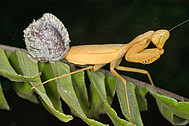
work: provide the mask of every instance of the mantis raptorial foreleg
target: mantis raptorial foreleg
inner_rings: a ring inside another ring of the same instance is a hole
[[[169,35],[167,32],[168,31],[159,30],[161,31],[158,31],[159,34],[156,32],[152,35],[147,36],[143,36],[143,40],[142,37],[141,38],[140,36],[141,40],[137,42],[136,40],[134,44],[130,47],[126,53],[125,58],[127,61],[132,62],[138,63],[149,64],[157,60],[160,56],[161,55],[165,52],[164,51],[161,47],[166,42],[161,39],[165,37],[163,36],[159,37],[161,38],[156,38],[155,36],[159,35],[160,33],[162,34],[166,34],[167,33],[168,35],[165,35],[166,39]],[[146,48],[152,41],[156,47],[157,48],[146,49]]]
[[[149,64],[157,60],[160,56],[161,55],[162,55],[164,51],[163,49],[154,48],[152,49],[144,49],[143,51],[134,53],[126,54],[126,57],[125,57],[127,61],[132,62],[138,63]]]

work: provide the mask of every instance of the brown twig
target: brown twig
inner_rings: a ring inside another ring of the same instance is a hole
[[[153,88],[154,88],[155,91],[159,93],[164,95],[169,96],[178,100],[183,101],[183,100],[185,101],[189,101],[189,99],[187,98],[185,98],[181,96],[176,94],[160,88],[156,87],[154,87],[149,84],[138,80],[127,76],[122,75],[126,80],[131,82],[135,84],[136,85],[143,87],[151,86]],[[0,44],[0,48],[11,51],[21,50],[26,53],[27,53],[27,50],[25,49],[18,48],[9,46],[3,45]],[[102,69],[99,70],[99,71],[105,74],[109,75],[114,76],[110,71]],[[68,61],[64,59],[60,61],[65,62],[69,63],[68,62]],[[82,67],[84,67],[83,65]]]
[[[0,48],[3,49],[11,51],[21,50],[26,53],[27,53],[27,50],[25,49],[14,47],[9,46],[5,45],[1,45],[0,43]]]

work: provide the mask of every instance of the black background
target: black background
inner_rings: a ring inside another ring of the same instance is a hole
[[[149,30],[168,29],[168,30],[179,23],[189,18],[189,2],[180,1],[170,2],[143,2],[139,1],[123,2],[108,1],[104,2],[87,1],[83,2],[77,2],[45,1],[37,2],[31,0],[27,2],[16,1],[14,2],[0,2],[0,44],[18,47],[21,48],[25,48],[25,44],[23,40],[23,31],[34,19],[38,19],[46,12],[56,15],[64,24],[69,31],[71,42],[71,46],[77,45],[96,44],[103,44],[107,43],[111,44],[122,43],[122,44],[127,43],[132,40],[136,36]],[[164,47],[165,53],[155,62],[149,65],[129,63],[123,60],[122,65],[145,69],[149,71],[156,86],[157,86],[189,98],[189,73],[188,75],[189,67],[188,63],[189,59],[188,57],[189,51],[189,22],[171,32],[171,35]],[[44,109],[41,104],[39,105],[34,104],[20,98],[15,94],[11,87],[5,86],[11,83],[2,77],[2,82],[4,85],[4,90],[5,96],[11,108],[11,111],[0,110],[0,125],[5,126],[39,125],[86,125],[82,120],[76,117],[71,121],[67,123],[64,123],[55,118]],[[149,109],[147,112],[142,112],[143,121],[145,125],[170,125],[170,123],[165,120],[158,111],[153,98],[147,94]],[[120,72],[119,73],[148,82],[147,76],[134,73]],[[112,106],[119,112],[119,105],[116,98]],[[103,115],[100,122],[106,123],[110,123],[111,121]],[[64,103],[63,107],[66,114],[70,114],[69,109]],[[124,118],[120,113],[118,114],[123,118]],[[104,68],[108,69],[108,66]]]

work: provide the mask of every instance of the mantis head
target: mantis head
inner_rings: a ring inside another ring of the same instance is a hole
[[[170,34],[168,30],[159,30],[155,32],[154,33],[152,36],[152,41],[155,46],[160,49],[162,49],[167,39],[169,38]]]

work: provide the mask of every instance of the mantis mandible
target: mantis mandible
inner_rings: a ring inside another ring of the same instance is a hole
[[[148,71],[141,69],[127,67],[123,66],[119,66],[124,56],[126,61],[130,62],[146,64],[150,64],[159,59],[162,54],[164,53],[164,49],[163,48],[165,43],[169,37],[170,35],[169,31],[176,27],[174,27],[168,31],[168,30],[161,29],[163,30],[152,31],[152,30],[144,33],[140,35],[135,38],[130,42],[126,44],[116,44],[94,45],[88,45],[74,46],[69,49],[69,51],[65,57],[65,59],[72,63],[80,65],[89,65],[88,67],[57,77],[48,80],[39,85],[35,86],[32,87],[32,89],[40,86],[46,83],[57,79],[89,69],[93,72],[98,70],[108,63],[110,63],[110,70],[114,76],[118,78],[123,82],[125,90],[125,93],[130,121],[134,124],[132,120],[127,90],[126,80],[118,74],[116,70],[115,69],[123,71],[135,72],[139,73],[146,74],[149,79],[150,83],[154,86],[154,84],[150,75]],[[148,45],[152,42],[155,46],[155,48],[153,48],[147,49]],[[184,23],[188,21],[188,20],[176,26],[177,27]]]

